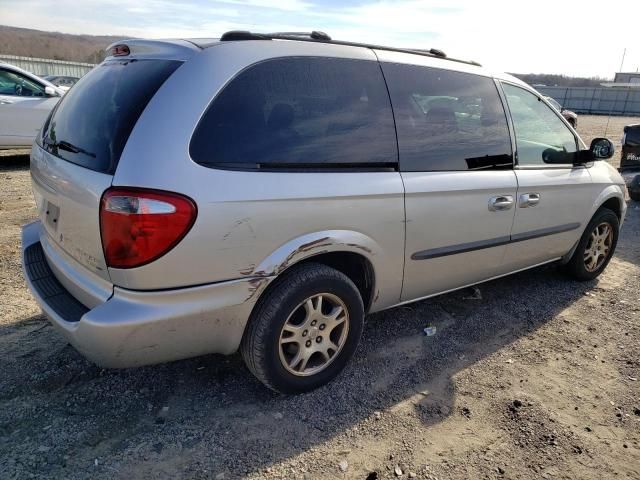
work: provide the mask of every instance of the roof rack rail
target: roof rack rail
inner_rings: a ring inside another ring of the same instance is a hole
[[[320,40],[329,42],[333,40],[329,35],[324,32],[320,31],[314,31],[310,32],[279,32],[268,34],[274,36],[308,37],[314,40]]]
[[[464,60],[448,57],[442,50],[436,49],[423,49],[399,48],[372,44],[344,41],[336,40],[332,40],[330,36],[321,31],[303,32],[255,33],[248,31],[230,31],[225,33],[221,36],[220,41],[262,40],[292,40],[309,42],[326,43],[337,45],[361,47],[380,50],[414,54],[433,57],[476,66],[482,66],[477,62]]]
[[[408,49],[406,50],[411,50],[415,52],[428,53],[438,56],[442,58],[447,58],[447,56],[444,51],[437,49],[431,48],[433,49]]]
[[[320,31],[304,32],[279,32],[262,34],[248,31],[241,31],[230,31],[223,34],[220,39],[222,41],[253,40],[267,40],[284,38],[289,39],[302,39],[307,38],[318,41],[330,42],[332,40],[330,36],[325,33]]]

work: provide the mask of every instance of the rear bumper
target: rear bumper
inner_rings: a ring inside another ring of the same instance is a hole
[[[22,227],[22,260],[26,281],[37,302],[51,322],[79,352],[100,366],[115,368],[130,367],[158,363],[211,353],[232,354],[239,346],[246,323],[257,298],[272,278],[243,279],[189,288],[158,291],[135,291],[114,287],[112,295],[106,301],[91,308],[84,305],[66,289],[50,267],[39,239],[40,221]]]

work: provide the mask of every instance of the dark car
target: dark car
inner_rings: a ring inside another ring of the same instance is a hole
[[[559,111],[562,115],[571,125],[574,129],[577,128],[578,115],[574,112],[565,108],[563,108],[561,104],[551,97],[545,96],[546,100],[555,108]]]
[[[620,171],[625,179],[630,196],[633,200],[640,201],[640,124],[632,124],[624,127],[624,132],[622,140],[622,147],[620,165]]]

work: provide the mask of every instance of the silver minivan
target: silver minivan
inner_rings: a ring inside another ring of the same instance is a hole
[[[439,50],[408,50],[331,40],[326,34],[258,34],[231,31],[218,40],[128,41],[111,46],[108,58],[80,80],[51,113],[32,149],[31,172],[39,219],[23,228],[23,262],[26,279],[37,301],[59,331],[85,356],[104,367],[132,367],[212,353],[231,354],[240,350],[249,369],[271,389],[291,393],[314,389],[335,377],[355,353],[366,314],[429,297],[547,263],[558,262],[578,281],[597,278],[611,259],[626,210],[623,178],[605,161],[614,151],[607,139],[595,139],[588,150],[569,123],[534,90],[509,75],[491,72],[475,63],[451,59]]]

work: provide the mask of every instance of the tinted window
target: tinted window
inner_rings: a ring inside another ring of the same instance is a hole
[[[255,65],[241,73],[218,95],[204,115],[195,132],[189,148],[193,159],[202,165],[237,168],[262,168],[346,165],[356,166],[390,164],[397,161],[396,143],[392,112],[383,78],[377,62],[342,59],[298,57],[269,60]]]
[[[44,148],[56,156],[90,169],[107,173],[113,173],[129,135],[139,117],[151,98],[162,84],[181,63],[176,61],[144,60],[124,60],[106,62],[96,67],[81,79],[62,99],[53,112],[50,118],[45,124],[41,141]]]
[[[44,87],[36,82],[24,76],[14,72],[5,70],[0,70],[0,95],[22,96],[33,97],[45,97]]]
[[[517,159],[519,165],[546,165],[545,159],[554,159],[552,163],[563,163],[572,164],[577,150],[577,144],[574,136],[555,111],[543,102],[539,97],[524,89],[508,84],[503,84],[515,132],[516,141]]]
[[[512,164],[511,143],[506,118],[495,83],[492,79],[475,75],[410,65],[383,64],[383,70],[388,84],[396,120],[401,169],[407,171],[470,170],[492,168],[510,168]]]

